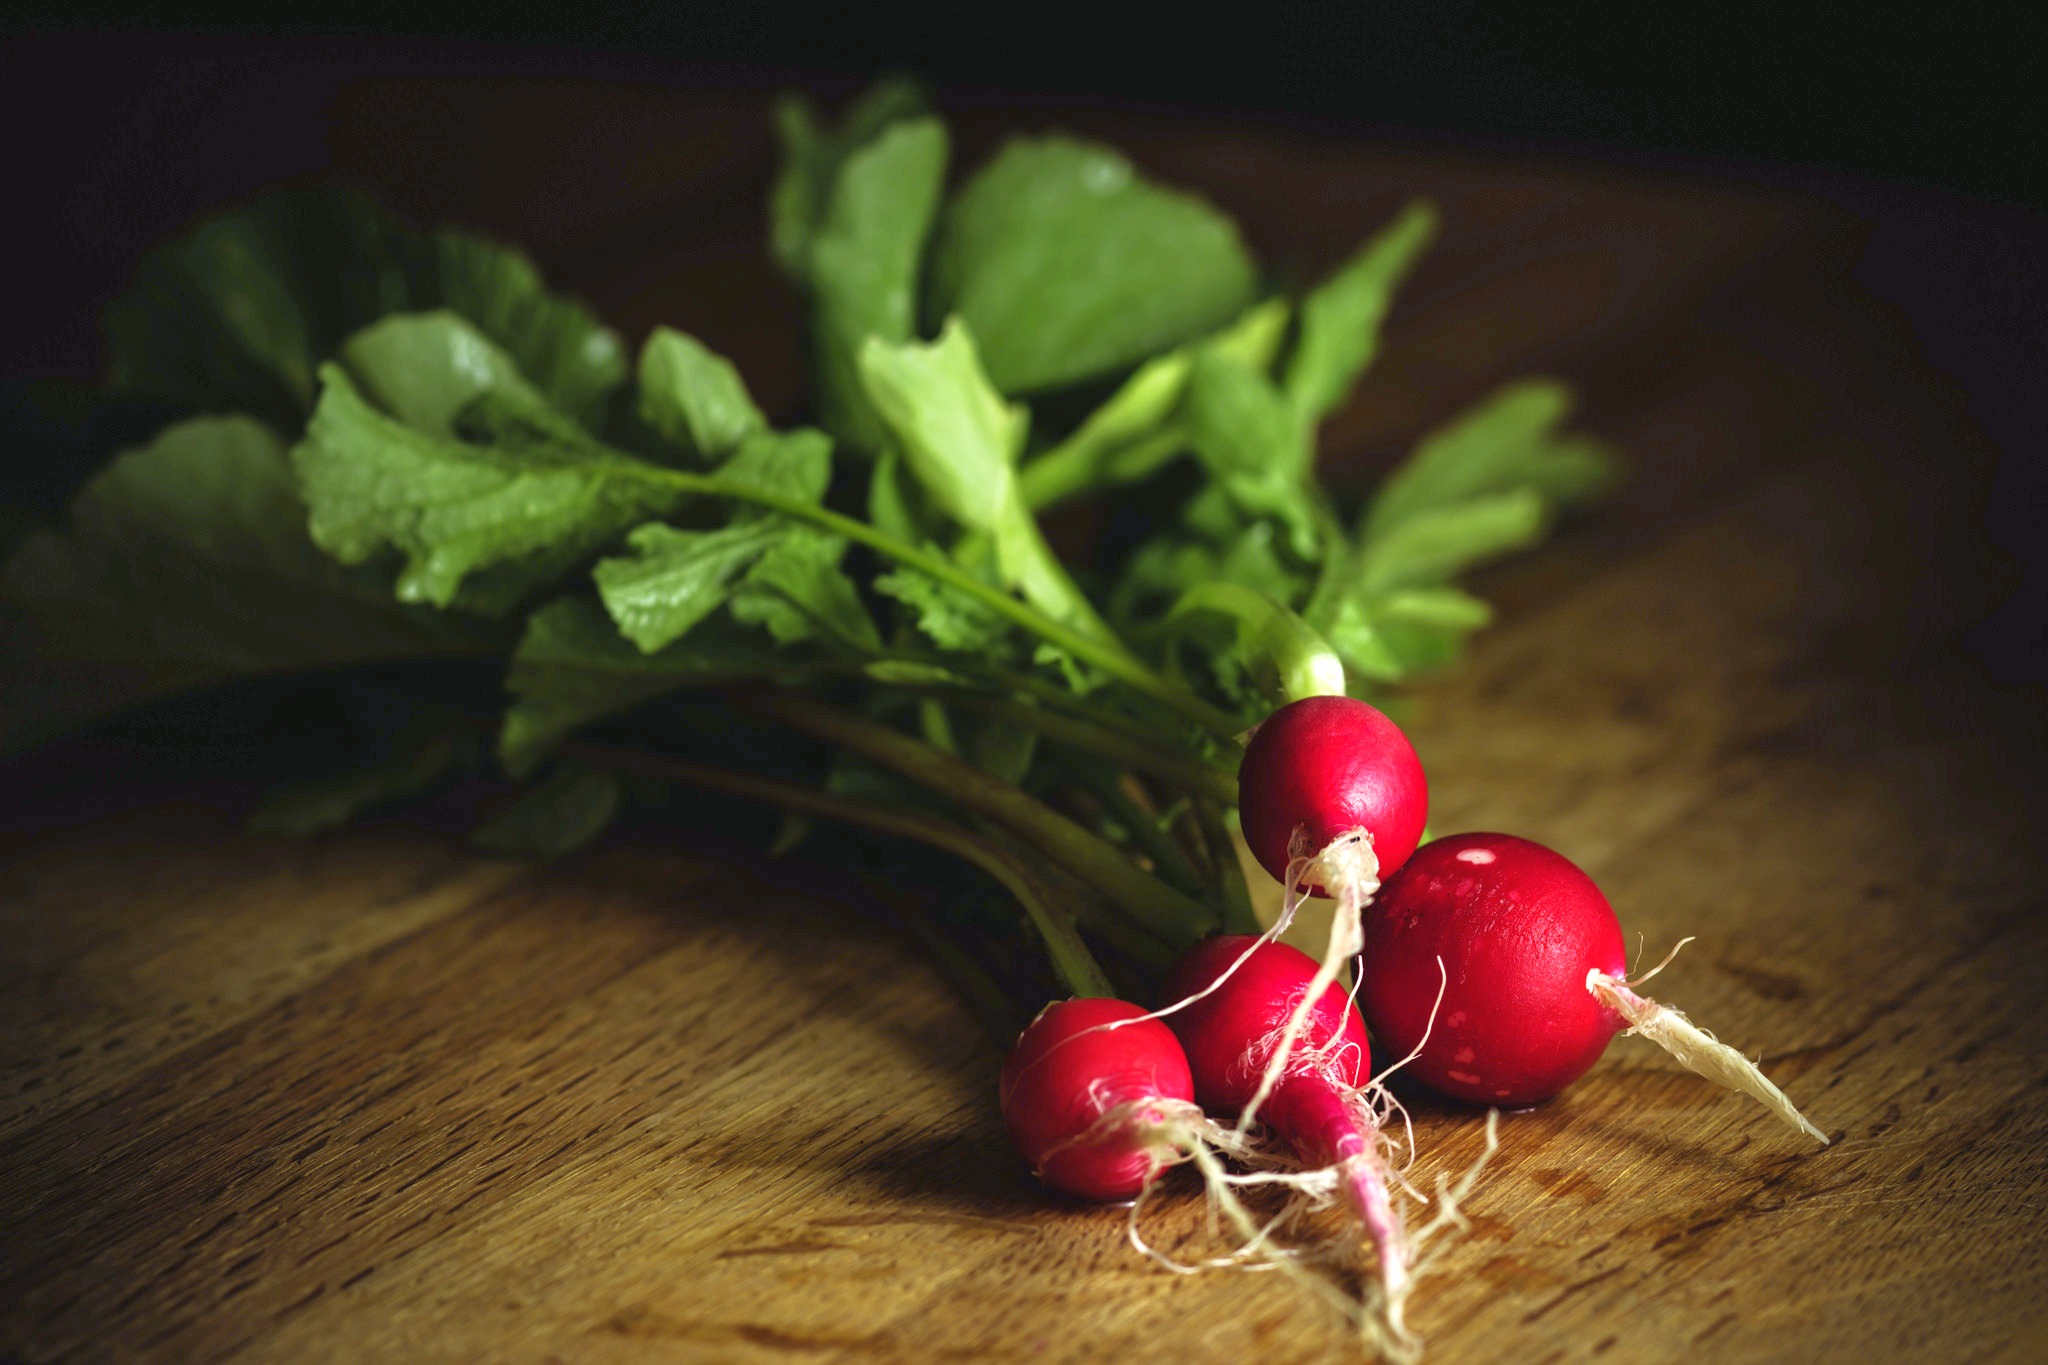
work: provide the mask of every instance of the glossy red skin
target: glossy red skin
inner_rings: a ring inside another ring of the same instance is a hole
[[[1247,747],[1239,768],[1240,812],[1246,842],[1256,858],[1276,879],[1284,881],[1294,832],[1303,827],[1312,850],[1320,850],[1349,829],[1369,830],[1383,879],[1401,866],[1415,849],[1428,818],[1427,778],[1412,745],[1398,726],[1370,704],[1345,697],[1324,696],[1298,700],[1275,712],[1259,726]]]
[[[1089,1130],[1105,1111],[1129,1102],[1162,1099],[1193,1103],[1194,1089],[1188,1062],[1176,1037],[1161,1021],[1141,1018],[1148,1012],[1125,1001],[1103,998],[1077,998],[1051,1004],[1020,1035],[1001,1071],[1000,1104],[1013,1143],[1046,1183],[1081,1198],[1108,1202],[1137,1195],[1155,1172],[1154,1158],[1145,1150],[1142,1132],[1111,1132],[1087,1144],[1063,1145]],[[1143,1020],[1112,1030],[1088,1032],[1100,1025],[1125,1020]]]
[[[1385,1055],[1407,1055],[1428,1031],[1428,1043],[1406,1070],[1446,1095],[1488,1105],[1522,1106],[1549,1098],[1586,1073],[1625,1024],[1586,989],[1591,968],[1619,977],[1626,972],[1626,944],[1613,910],[1592,879],[1563,856],[1529,840],[1503,834],[1471,833],[1437,839],[1417,850],[1398,875],[1388,880],[1366,912],[1360,1004]],[[1442,980],[1445,984],[1433,1028],[1429,1020]]]
[[[1258,1089],[1276,1041],[1317,970],[1315,959],[1289,946],[1244,935],[1221,935],[1204,940],[1181,959],[1168,984],[1168,999],[1185,1000],[1215,982],[1250,948],[1253,954],[1213,993],[1165,1018],[1184,1046],[1194,1078],[1196,1099],[1206,1108],[1225,1113],[1240,1110]],[[1369,1077],[1370,1056],[1364,1020],[1341,986],[1334,984],[1321,996],[1296,1046],[1296,1060],[1258,1111],[1309,1165],[1330,1165],[1364,1151],[1368,1140],[1344,1100]],[[1341,1037],[1346,1045],[1332,1054],[1329,1065],[1317,1067],[1303,1054]]]

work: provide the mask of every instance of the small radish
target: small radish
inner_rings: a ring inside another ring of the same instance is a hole
[[[1290,945],[1249,935],[1215,935],[1183,955],[1169,981],[1167,993],[1186,1002],[1164,1017],[1185,1050],[1197,1100],[1207,1107],[1236,1114],[1261,1099],[1259,1114],[1311,1164],[1335,1164],[1368,1148],[1371,1129],[1360,1127],[1347,1102],[1367,1079],[1370,1056],[1364,1021],[1344,990],[1333,982],[1311,1006],[1304,1036],[1278,1079],[1262,1096],[1260,1092],[1276,1041],[1316,972],[1316,960]]]
[[[1344,991],[1331,982],[1317,993],[1318,966],[1313,958],[1285,944],[1250,935],[1223,935],[1204,940],[1181,959],[1168,985],[1169,994],[1180,1002],[1164,1014],[1184,1045],[1199,1102],[1210,1109],[1240,1113],[1240,1129],[1260,1119],[1291,1147],[1304,1166],[1335,1169],[1342,1200],[1367,1231],[1378,1257],[1387,1324],[1396,1341],[1407,1339],[1400,1315],[1413,1264],[1401,1220],[1392,1203],[1376,1113],[1362,1088],[1369,1077],[1369,1052],[1364,1022]]]
[[[1417,846],[1427,820],[1427,780],[1411,743],[1396,724],[1371,705],[1343,696],[1312,696],[1290,703],[1269,716],[1254,733],[1239,764],[1240,814],[1246,843],[1255,857],[1282,885],[1299,886],[1310,871],[1341,901],[1349,891],[1362,902],[1378,879],[1398,869]],[[1303,856],[1334,862],[1334,867],[1294,868]],[[1352,847],[1346,857],[1331,857],[1334,849]]]
[[[1523,1106],[1547,1099],[1584,1074],[1616,1035],[1628,1029],[1661,1044],[1691,1070],[1758,1099],[1783,1121],[1825,1144],[1827,1140],[1751,1062],[1671,1010],[1630,990],[1622,931],[1609,903],[1590,877],[1563,856],[1532,841],[1508,835],[1475,833],[1440,838],[1420,848],[1380,890],[1367,916],[1359,1000],[1381,1045],[1414,1054],[1409,1070],[1447,1095],[1491,1105]]]
[[[1173,1031],[1136,1006],[1116,999],[1085,997],[1049,1004],[1023,1032],[1001,1070],[1000,1105],[1013,1143],[1044,1181],[1055,1188],[1088,1200],[1115,1201],[1135,1197],[1165,1167],[1180,1160],[1190,1139],[1189,1126],[1201,1123],[1188,1061]]]

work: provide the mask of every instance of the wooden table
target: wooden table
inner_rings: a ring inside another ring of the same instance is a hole
[[[1876,210],[1755,183],[1076,108],[1057,121],[1113,135],[1158,174],[1203,187],[1289,268],[1319,270],[1412,193],[1439,199],[1447,230],[1401,306],[1368,393],[1325,434],[1338,479],[1354,489],[1418,432],[1504,377],[1541,368],[1581,387],[1584,422],[1631,453],[1633,483],[1559,545],[1484,584],[1503,612],[1464,672],[1415,696],[1410,729],[1433,777],[1436,829],[1507,828],[1555,844],[1595,874],[1652,954],[1693,933],[1659,992],[1749,1049],[1836,1141],[1820,1151],[1628,1040],[1560,1100],[1504,1120],[1500,1154],[1469,1203],[1473,1221],[1411,1308],[1436,1360],[2037,1360],[2048,1356],[2048,1054],[2040,880],[2042,692],[2026,683],[2026,607],[1965,638],[2013,579],[1984,546],[1983,499],[2032,476],[1999,474],[1969,387],[1929,366],[1908,319],[1855,270]],[[92,747],[14,767],[0,906],[0,1356],[30,1360],[1341,1360],[1354,1354],[1333,1320],[1268,1275],[1168,1275],[1124,1245],[1123,1215],[1046,1198],[1004,1145],[992,1098],[997,1053],[917,956],[869,929],[858,897],[827,870],[629,839],[547,869],[481,858],[441,831],[397,824],[296,845],[241,835],[220,801],[127,779]],[[795,314],[773,291],[757,231],[770,153],[756,96],[487,74],[357,75],[317,65],[307,100],[331,110],[333,174],[518,241],[631,332],[672,319],[732,353],[778,407],[791,401]],[[1481,1126],[1469,1111],[1417,1108],[1424,1174],[1472,1160]],[[1147,1215],[1155,1240],[1199,1248],[1199,1204],[1183,1189]],[[980,148],[1011,115],[968,109],[962,142]]]

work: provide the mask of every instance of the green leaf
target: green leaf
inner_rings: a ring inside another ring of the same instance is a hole
[[[1077,695],[1084,696],[1106,685],[1110,678],[1099,669],[1084,663],[1070,652],[1049,642],[1041,641],[1032,647],[1031,662],[1039,667],[1057,672],[1067,688]]]
[[[1446,586],[1397,590],[1386,594],[1375,603],[1375,612],[1387,622],[1461,632],[1470,632],[1492,624],[1493,610],[1487,603],[1461,590]]]
[[[1295,554],[1312,560],[1317,548],[1316,495],[1310,483],[1313,454],[1309,431],[1280,389],[1263,375],[1213,350],[1198,354],[1190,375],[1184,414],[1194,448],[1232,502],[1250,517],[1272,517],[1287,529]]]
[[[638,473],[651,468],[595,445],[563,445],[539,431],[516,443],[505,427],[488,443],[473,443],[409,426],[369,405],[345,371],[329,365],[322,398],[292,459],[307,504],[313,541],[346,564],[363,564],[391,547],[407,559],[396,589],[401,599],[445,606],[458,602],[501,615],[637,523],[664,514],[680,500],[675,490]],[[486,569],[494,571],[465,592],[466,580]]]
[[[1367,507],[1360,538],[1368,542],[1421,511],[1528,487],[1550,502],[1573,502],[1601,489],[1612,478],[1613,462],[1603,446],[1581,437],[1560,438],[1552,434],[1571,408],[1570,391],[1554,381],[1524,380],[1504,387],[1451,423],[1425,437],[1410,457],[1391,475]]]
[[[963,755],[976,767],[1014,786],[1023,786],[1038,752],[1039,735],[1026,726],[989,719],[970,726]]]
[[[766,430],[766,422],[732,363],[684,333],[657,327],[642,350],[638,372],[641,414],[646,422],[666,440],[705,461],[714,463],[733,452],[746,437]]]
[[[1149,360],[1132,373],[1083,423],[1054,447],[1023,466],[1019,480],[1024,499],[1033,509],[1042,509],[1077,494],[1141,480],[1187,449],[1188,435],[1180,411],[1197,348],[1188,345]],[[1201,346],[1262,373],[1276,351],[1290,312],[1284,300],[1272,300],[1253,308]]]
[[[1239,661],[1271,681],[1281,698],[1291,701],[1311,696],[1341,694],[1345,689],[1344,669],[1332,645],[1309,624],[1272,597],[1234,583],[1213,581],[1196,583],[1177,600],[1164,619],[1169,625],[1202,613],[1228,618],[1235,625],[1235,655]]]
[[[491,640],[479,624],[399,605],[381,575],[346,569],[321,553],[308,537],[282,439],[249,417],[193,418],[167,428],[149,445],[123,453],[81,489],[70,510],[67,529],[30,535],[0,575],[0,603],[29,630],[33,665],[0,668],[6,682],[4,714],[10,738],[23,734],[39,714],[51,726],[181,688],[243,675],[324,668],[369,660],[482,652]]]
[[[880,648],[880,636],[854,582],[839,568],[846,546],[844,539],[807,526],[791,526],[778,542],[752,565],[729,600],[732,616],[741,623],[762,626],[779,644],[788,645],[810,640],[830,642],[864,653]]]
[[[1463,628],[1409,621],[1376,612],[1368,606],[1358,618],[1331,632],[1354,672],[1368,681],[1393,684],[1444,671],[1460,661],[1471,631]]]
[[[825,434],[805,427],[783,433],[763,431],[749,436],[717,472],[719,483],[814,504],[821,500],[830,483],[832,442]],[[735,516],[774,516],[773,512],[743,506]]]
[[[982,371],[972,334],[958,319],[950,319],[936,342],[893,344],[871,337],[860,352],[860,372],[868,395],[912,473],[941,511],[971,530],[992,530],[1016,502],[1014,465],[1025,440],[1029,415],[1021,406],[1006,404]]]
[[[318,369],[356,331],[391,313],[447,309],[469,320],[554,404],[587,425],[626,376],[619,341],[581,306],[549,294],[531,262],[515,251],[456,232],[421,233],[406,227],[357,194],[294,190],[269,194],[201,224],[146,256],[130,291],[108,308],[109,381],[117,388],[209,411],[242,410],[294,430],[318,399]]]
[[[1447,667],[1460,657],[1466,637],[1491,622],[1493,612],[1487,604],[1454,587],[1402,588],[1375,595],[1356,593],[1343,600],[1325,633],[1354,673],[1373,682],[1394,683]]]
[[[728,600],[734,581],[785,536],[783,524],[756,519],[706,531],[679,530],[657,522],[637,527],[627,539],[633,554],[602,560],[592,572],[601,597],[618,630],[645,652],[656,651],[679,639]]]
[[[555,859],[584,847],[594,841],[614,821],[621,803],[621,784],[615,774],[565,766],[523,789],[510,804],[494,814],[472,834],[472,842],[481,849],[501,854]]]
[[[1524,485],[1535,490],[1554,506],[1579,505],[1607,492],[1621,478],[1622,464],[1619,452],[1607,442],[1586,435],[1568,434],[1546,440],[1538,456],[1526,463],[1519,473]]]
[[[1269,371],[1286,332],[1292,311],[1286,299],[1272,298],[1250,307],[1231,323],[1199,346],[1262,375]]]
[[[1190,376],[1187,397],[1187,416],[1197,451],[1219,476],[1252,478],[1279,486],[1299,487],[1306,478],[1313,458],[1310,434],[1276,386],[1262,374],[1214,350],[1197,355]]]
[[[1438,218],[1431,204],[1412,203],[1394,222],[1370,239],[1340,270],[1307,296],[1302,303],[1300,336],[1287,368],[1285,387],[1296,412],[1311,423],[1341,405],[1377,354],[1380,330],[1394,293],[1434,237]]]
[[[1285,604],[1299,601],[1307,584],[1303,572],[1288,561],[1273,521],[1249,521],[1219,483],[1210,483],[1197,492],[1183,508],[1180,522],[1145,540],[1131,556],[1110,597],[1115,615],[1126,619],[1165,607],[1189,585],[1215,581],[1253,589]]]
[[[808,269],[821,406],[826,426],[857,450],[876,451],[885,439],[860,377],[859,357],[870,338],[899,343],[914,335],[919,268],[941,193],[947,157],[946,131],[935,119],[896,123],[845,161],[811,249]]]
[[[762,636],[712,620],[669,648],[646,654],[622,638],[600,606],[580,598],[560,598],[534,611],[512,659],[506,686],[515,699],[504,718],[498,745],[501,762],[515,775],[524,775],[567,734],[589,723],[681,687],[780,678],[791,673],[793,660],[778,654]]]
[[[521,411],[544,409],[548,402],[520,375],[512,359],[468,323],[447,310],[426,313],[393,315],[368,326],[342,344],[339,356],[368,399],[403,423],[438,436],[455,437],[459,416],[481,397],[493,393]]]
[[[916,486],[900,454],[892,448],[884,450],[870,468],[867,512],[869,521],[884,534],[912,544],[925,543],[937,535],[938,519],[933,513],[921,488]]]
[[[1078,493],[1143,479],[1186,447],[1186,432],[1176,422],[1193,358],[1185,350],[1177,350],[1144,363],[1068,437],[1051,450],[1024,465],[1018,477],[1022,496],[1029,506],[1039,510]]]
[[[852,153],[870,142],[892,123],[924,114],[927,102],[921,90],[912,82],[894,78],[875,84],[848,109],[835,132],[822,129],[812,105],[800,95],[785,96],[775,105],[774,123],[783,158],[770,197],[771,244],[778,264],[791,278],[802,279],[808,270],[812,240],[818,231],[842,165]]]
[[[1375,618],[1363,596],[1350,596],[1341,601],[1333,617],[1323,628],[1323,633],[1342,658],[1350,677],[1382,683],[1401,682],[1409,676],[1410,660],[1389,636],[1384,623]]]
[[[593,427],[612,393],[624,383],[628,375],[628,359],[620,339],[579,304],[547,294],[540,274],[525,256],[481,239],[443,230],[431,235],[428,250],[431,267],[416,288],[418,298],[401,308],[386,303],[382,313],[443,307],[463,317],[510,356],[517,368],[552,404],[586,427]],[[338,334],[347,337],[356,324],[345,320]]]
[[[774,591],[777,575],[804,595],[803,604],[844,611],[847,597],[860,607],[850,581],[840,593],[828,582],[843,546],[833,537],[829,564],[823,563],[810,529],[761,507],[740,503],[727,525],[709,530],[679,529],[656,522],[639,527],[628,537],[632,555],[601,560],[593,572],[603,601],[622,633],[649,653],[681,638],[720,606],[734,601],[739,585],[784,545],[798,540],[810,548],[793,551],[786,564],[768,569],[769,588],[750,597],[751,623],[766,625],[788,644],[806,634]],[[792,433],[757,432],[746,437],[718,474],[721,483],[809,503],[820,501],[830,481],[830,440],[821,433],[803,428]]]
[[[943,650],[1000,659],[1011,654],[1011,624],[980,600],[938,580],[912,570],[900,569],[878,576],[872,584],[877,591],[907,605],[918,629]]]
[[[1543,498],[1532,489],[1524,488],[1505,494],[1473,498],[1451,505],[1414,512],[1362,547],[1358,563],[1357,591],[1372,594],[1398,587],[1440,584],[1469,568],[1528,546],[1541,538],[1547,522]]]
[[[1132,459],[1133,451],[1178,417],[1199,348],[1183,347],[1143,363],[1065,442],[1087,452],[1103,469],[1099,482],[1123,482],[1150,472],[1149,468],[1119,468],[1119,461]],[[1255,373],[1263,371],[1270,362],[1284,328],[1289,309],[1284,301],[1274,300],[1251,309],[1201,348],[1220,361],[1233,362]]]
[[[1053,553],[1017,487],[1015,464],[1027,436],[1028,412],[1020,405],[1006,404],[981,370],[972,335],[959,319],[950,319],[935,343],[890,345],[872,337],[861,351],[861,367],[868,394],[893,436],[893,444],[934,505],[972,532],[985,534],[994,550],[998,580],[1052,619],[1107,639],[1111,635]]]
[[[862,667],[861,673],[874,681],[893,686],[916,687],[942,686],[968,688],[974,685],[973,679],[941,666],[916,660],[885,659],[873,660]]]
[[[1153,184],[1113,150],[1065,137],[1013,140],[969,180],[950,204],[935,247],[931,300],[935,316],[960,315],[981,341],[990,378],[1004,394],[1029,393],[1112,374],[1225,324],[1250,301],[1256,282],[1255,266],[1230,219],[1195,197]]]
[[[1458,659],[1466,637],[1491,617],[1486,605],[1449,585],[1453,577],[1495,558],[1528,547],[1543,536],[1557,508],[1595,493],[1614,477],[1615,459],[1603,445],[1587,438],[1554,434],[1570,407],[1569,393],[1553,381],[1525,381],[1507,386],[1450,424],[1427,436],[1364,510],[1357,549],[1348,554],[1339,593],[1320,591],[1311,612],[1358,674],[1386,682],[1446,667]]]
[[[1154,434],[1177,414],[1194,360],[1190,351],[1176,350],[1142,364],[1082,425],[1068,441],[1083,449],[1096,453],[1096,459],[1107,463],[1118,452]]]
[[[399,736],[390,752],[373,757],[358,756],[356,766],[328,777],[284,786],[266,795],[249,817],[248,828],[258,834],[301,837],[338,829],[366,810],[420,793],[441,779],[453,766],[469,757],[470,747],[459,737],[429,729]]]

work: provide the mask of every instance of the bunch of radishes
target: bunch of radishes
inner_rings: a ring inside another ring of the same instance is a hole
[[[1493,1106],[1535,1103],[1582,1075],[1618,1030],[1639,1031],[1819,1137],[1751,1064],[1631,988],[1608,903],[1569,862],[1520,839],[1474,834],[1423,845],[1427,783],[1408,739],[1346,684],[1391,688],[1448,662],[1490,614],[1458,576],[1532,543],[1617,474],[1611,451],[1564,426],[1571,396],[1554,380],[1515,381],[1424,436],[1350,521],[1316,477],[1315,436],[1377,357],[1393,297],[1436,231],[1430,206],[1411,204],[1298,300],[1270,293],[1234,222],[1202,198],[1151,181],[1118,152],[1065,136],[1016,138],[949,190],[949,133],[915,88],[885,82],[830,126],[798,99],[777,110],[784,160],[771,202],[774,256],[803,297],[816,369],[805,410],[778,426],[730,362],[687,333],[658,328],[632,367],[619,339],[510,250],[457,232],[418,233],[351,196],[288,193],[224,213],[152,255],[108,328],[121,406],[186,414],[85,485],[66,525],[27,538],[0,569],[0,616],[22,618],[65,726],[93,699],[131,703],[163,688],[360,666],[369,681],[338,772],[278,792],[258,821],[307,834],[444,782],[525,782],[476,833],[485,846],[557,856],[594,838],[619,811],[678,783],[784,807],[783,848],[819,819],[923,844],[974,865],[1010,893],[1068,994],[1027,1028],[1003,1074],[1003,1107],[1018,1145],[1051,1185],[1097,1201],[1140,1197],[1168,1164],[1191,1164],[1240,1242],[1223,1260],[1303,1271],[1292,1218],[1309,1207],[1347,1209],[1377,1258],[1361,1320],[1403,1349],[1402,1300],[1460,1186],[1413,1232],[1399,1218],[1411,1148],[1367,1048],[1452,1096]],[[1007,959],[1008,909],[970,906],[945,924],[904,917],[970,999],[1007,1019],[1008,996],[947,925]],[[1139,537],[1079,577],[1057,559],[1038,515],[1081,499],[1119,499]],[[1286,888],[1280,923],[1259,931],[1225,825],[1234,793],[1247,846]],[[1304,897],[1320,892],[1338,908],[1320,961],[1275,941]],[[508,702],[440,670],[499,655]],[[1168,983],[1155,1010],[1112,998],[1134,974]],[[1259,726],[1229,782],[1233,740],[1277,695],[1289,703]],[[494,755],[454,697],[489,702]],[[819,746],[759,742],[756,721],[800,732]],[[1289,1192],[1276,1214],[1243,1195],[1261,1184]]]
[[[1414,1348],[1401,1314],[1416,1258],[1396,1205],[1382,1121],[1392,1104],[1372,1079],[1368,1032],[1415,1077],[1449,1097],[1491,1106],[1526,1107],[1551,1097],[1585,1073],[1617,1034],[1630,1030],[1655,1040],[1695,1072],[1756,1097],[1792,1127],[1828,1141],[1749,1060],[1629,986],[1620,923],[1594,881],[1558,853],[1518,836],[1474,832],[1421,843],[1427,814],[1426,776],[1407,736],[1372,705],[1343,696],[1312,696],[1281,707],[1252,735],[1239,769],[1241,830],[1251,852],[1287,889],[1280,920],[1265,935],[1218,935],[1183,956],[1156,1011],[1108,999],[1075,999],[1048,1006],[1021,1035],[1002,1073],[1002,1108],[1016,1146],[1051,1186],[1091,1200],[1127,1200],[1144,1193],[1167,1166],[1195,1161],[1247,1240],[1239,1258],[1269,1250],[1270,1229],[1249,1218],[1232,1184],[1271,1178],[1275,1165],[1299,1172],[1289,1183],[1339,1201],[1365,1232],[1379,1264],[1370,1320],[1395,1352]],[[1323,962],[1275,940],[1306,895],[1328,894],[1338,905]],[[1345,960],[1356,961],[1355,1004],[1337,980]],[[1233,1180],[1218,1154],[1250,1170]],[[1236,1118],[1227,1130],[1209,1115]]]

